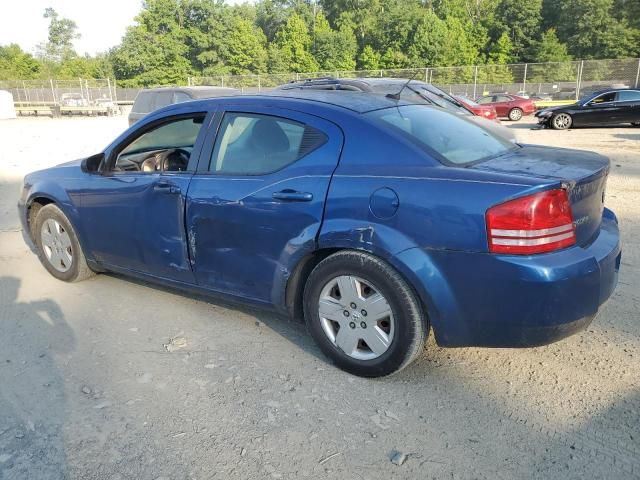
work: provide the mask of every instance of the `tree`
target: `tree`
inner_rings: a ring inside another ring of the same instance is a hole
[[[30,54],[25,52],[16,44],[11,44],[7,46],[0,46],[0,80],[24,80],[37,78],[41,70],[41,63]]]
[[[61,18],[57,12],[52,8],[46,8],[43,17],[49,19],[48,36],[48,42],[39,46],[40,54],[42,57],[49,61],[59,62],[65,59],[76,55],[73,46],[73,40],[81,37],[77,30],[77,26],[74,21],[66,18]]]
[[[381,57],[380,54],[369,45],[367,45],[363,48],[358,60],[358,68],[368,70],[375,70],[380,68]]]
[[[184,35],[184,30],[182,26],[184,18],[177,2],[173,0],[147,0],[144,4],[142,12],[136,17],[136,24],[128,28],[121,45],[111,52],[111,57],[117,79],[130,80],[123,84],[148,86],[162,84],[177,84],[184,83],[193,70],[187,55],[189,51]]]
[[[313,37],[311,52],[322,70],[330,71],[343,70],[353,70],[356,66],[357,42],[354,34],[348,25],[343,25],[336,31],[332,29],[321,11],[315,15]]]
[[[637,55],[639,51],[638,42],[638,32],[629,26],[626,20],[618,20],[613,13],[613,0],[565,0],[555,3],[550,0],[545,0],[548,2],[545,6],[546,15],[555,15],[555,18],[547,18],[546,23],[552,27],[557,23],[557,34],[560,40],[568,45],[569,53],[578,58],[618,58]]]
[[[273,55],[280,56],[278,69],[285,68],[289,72],[313,72],[317,71],[319,67],[317,62],[310,51],[312,40],[305,22],[296,12],[289,16],[285,25],[276,34],[273,47],[270,52],[271,65],[277,65],[273,60]]]
[[[247,20],[239,17],[234,17],[230,25],[230,29],[228,33],[225,51],[221,58],[223,63],[227,66],[230,73],[235,74],[265,73],[267,64],[267,52],[265,48],[266,38],[263,32],[253,24]]]
[[[551,28],[542,34],[540,40],[535,42],[532,46],[530,57],[541,63],[546,62],[563,62],[571,60],[571,56],[569,55],[567,45],[561,42],[558,38],[555,29]]]
[[[507,33],[512,46],[511,55],[516,61],[530,60],[527,55],[536,39],[540,30],[542,6],[542,0],[501,0],[496,9],[495,20],[493,27],[494,32],[493,35],[497,41],[503,33]]]

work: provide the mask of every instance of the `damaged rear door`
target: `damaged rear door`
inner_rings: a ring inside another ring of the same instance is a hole
[[[198,284],[209,289],[266,303],[279,304],[286,280],[298,260],[315,249],[315,242],[322,220],[325,200],[332,174],[338,163],[343,141],[342,131],[334,124],[311,115],[289,110],[257,107],[251,109],[244,105],[239,109],[230,108],[218,113],[219,126],[207,141],[196,174],[192,177],[187,200],[187,222],[191,262]]]

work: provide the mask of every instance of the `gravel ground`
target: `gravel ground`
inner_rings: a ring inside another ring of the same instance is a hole
[[[105,274],[78,284],[64,284],[50,277],[23,243],[15,210],[21,176],[28,171],[93,153],[126,127],[125,117],[78,119],[22,119],[0,122],[0,317],[0,479],[211,479],[277,478],[380,479],[396,478],[455,479],[522,479],[640,478],[640,187],[640,130],[631,128],[585,129],[562,132],[531,129],[531,119],[512,125],[521,141],[594,150],[610,156],[613,162],[606,202],[620,217],[624,246],[619,288],[587,331],[555,344],[535,349],[440,349],[430,339],[420,360],[396,376],[371,381],[347,375],[328,364],[302,326],[268,313],[244,309]]]

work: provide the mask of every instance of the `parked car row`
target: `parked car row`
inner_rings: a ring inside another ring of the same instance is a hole
[[[98,154],[25,176],[19,207],[23,234],[49,274],[62,281],[79,281],[99,272],[115,272],[194,292],[225,297],[303,319],[320,349],[341,369],[370,378],[397,372],[421,354],[430,330],[440,346],[531,347],[556,341],[587,327],[616,288],[621,255],[617,216],[603,205],[610,160],[595,153],[520,144],[506,140],[495,122],[472,114],[462,103],[427,84],[403,80],[328,81],[316,79],[287,85],[261,96],[223,96],[168,105],[143,117]]]

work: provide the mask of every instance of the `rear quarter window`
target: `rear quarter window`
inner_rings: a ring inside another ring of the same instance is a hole
[[[365,115],[387,128],[398,133],[424,149],[445,164],[458,165],[468,164],[503,154],[517,147],[512,143],[493,134],[474,123],[466,120],[461,116],[431,107],[418,105],[412,105],[382,109],[370,112]]]

